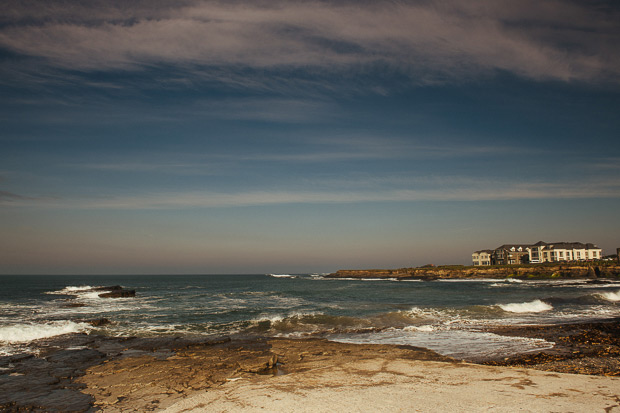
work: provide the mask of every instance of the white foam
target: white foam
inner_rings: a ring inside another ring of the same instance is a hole
[[[462,282],[483,283],[489,282],[491,283],[499,281],[497,279],[483,278],[468,279],[466,278],[459,278],[453,279],[447,278],[445,279],[438,279],[435,281],[444,282],[453,282],[458,283]]]
[[[46,292],[46,294],[63,295],[70,295],[81,292],[88,291],[98,287],[83,285],[81,286],[68,286],[60,290]]]
[[[99,295],[104,293],[107,291],[87,291],[89,292],[84,292],[79,294],[80,299],[81,298],[90,299],[100,299]]]
[[[0,326],[0,342],[5,343],[26,343],[34,340],[51,337],[64,334],[90,331],[92,327],[85,323],[78,323],[66,320],[64,321],[54,321],[42,324],[16,324],[5,326]]]
[[[437,330],[434,326],[430,325],[424,325],[420,326],[408,326],[403,329],[405,331],[411,331],[430,332]]]
[[[503,336],[497,335],[492,333],[462,330],[450,331],[411,331],[410,329],[402,330],[393,329],[380,332],[366,333],[354,335],[334,335],[327,338],[332,341],[359,344],[381,344],[408,345],[430,349],[444,355],[461,359],[481,359],[485,357],[503,357],[521,352],[537,351],[554,347],[554,343],[539,339]]]
[[[502,304],[498,306],[502,309],[507,312],[518,313],[535,313],[548,311],[554,308],[552,306],[540,300],[535,300],[530,302],[516,303]]]
[[[600,293],[600,296],[609,301],[614,301],[612,302],[620,301],[620,290],[616,291],[618,292],[608,292]]]
[[[256,319],[250,320],[256,323],[270,322],[271,324],[279,322],[281,322],[287,317],[280,315],[276,315],[272,316],[264,316]]]
[[[293,275],[287,274],[268,274],[269,276],[279,278],[296,278],[298,277]]]
[[[325,314],[318,312],[304,312],[296,311],[290,313],[286,315],[281,315],[281,314],[269,316],[267,315],[257,318],[251,320],[252,322],[257,323],[267,322],[274,323],[284,322],[286,320],[300,320],[306,317],[320,316]]]

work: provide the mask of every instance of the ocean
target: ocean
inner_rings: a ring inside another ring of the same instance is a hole
[[[583,280],[508,281],[496,280],[445,280],[423,281],[331,279],[318,274],[280,275],[249,275],[17,276],[0,276],[0,356],[26,352],[36,352],[36,340],[69,333],[85,333],[93,335],[153,337],[162,335],[249,338],[269,336],[301,338],[318,337],[349,343],[374,343],[408,345],[428,348],[444,355],[472,361],[549,348],[554,344],[538,339],[500,336],[489,331],[493,326],[545,324],[590,321],[620,316],[620,283]],[[92,287],[118,285],[136,291],[136,296],[127,298],[100,298]],[[103,318],[110,320],[109,324],[94,327],[87,322]]]

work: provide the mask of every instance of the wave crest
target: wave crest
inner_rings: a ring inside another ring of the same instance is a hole
[[[39,339],[52,337],[65,334],[83,332],[89,331],[92,327],[85,323],[78,323],[66,320],[64,321],[54,321],[43,324],[17,324],[0,327],[0,342],[9,343],[25,343]]]
[[[534,301],[518,303],[500,304],[499,307],[503,310],[507,312],[518,313],[535,313],[547,311],[554,309],[552,306],[540,300],[534,300]]]
[[[608,301],[614,301],[612,302],[620,301],[620,290],[619,290],[615,292],[608,292],[600,293],[599,295],[603,298]]]
[[[45,294],[58,295],[75,295],[75,294],[93,290],[94,289],[99,287],[93,286],[83,285],[81,286],[68,286],[60,290],[52,291],[45,292]]]

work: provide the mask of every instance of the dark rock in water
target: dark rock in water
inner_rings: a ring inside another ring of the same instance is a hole
[[[124,288],[118,285],[114,285],[116,286],[110,286],[96,287],[91,290],[93,291],[120,291]]]
[[[118,298],[135,297],[136,293],[135,294],[135,290],[126,290],[120,289],[122,290],[114,290],[110,292],[99,294],[100,299],[101,298]]]
[[[68,304],[65,304],[61,307],[68,308],[74,308],[85,307],[86,305],[87,304],[79,303],[66,303]]]
[[[90,320],[86,320],[85,323],[87,323],[91,325],[91,326],[98,327],[106,325],[111,324],[111,321],[109,319],[105,318],[99,318],[101,319]]]

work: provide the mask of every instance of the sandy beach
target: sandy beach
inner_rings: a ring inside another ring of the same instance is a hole
[[[170,406],[165,412],[207,411],[216,412],[256,412],[263,411],[286,412],[363,412],[384,411],[388,412],[485,411],[504,412],[525,411],[540,412],[563,411],[620,411],[620,379],[614,378],[547,373],[523,369],[485,367],[463,363],[459,364],[426,361],[396,360],[380,357],[330,366],[317,367],[300,373],[268,378],[244,379],[227,383],[217,388],[189,397]]]

